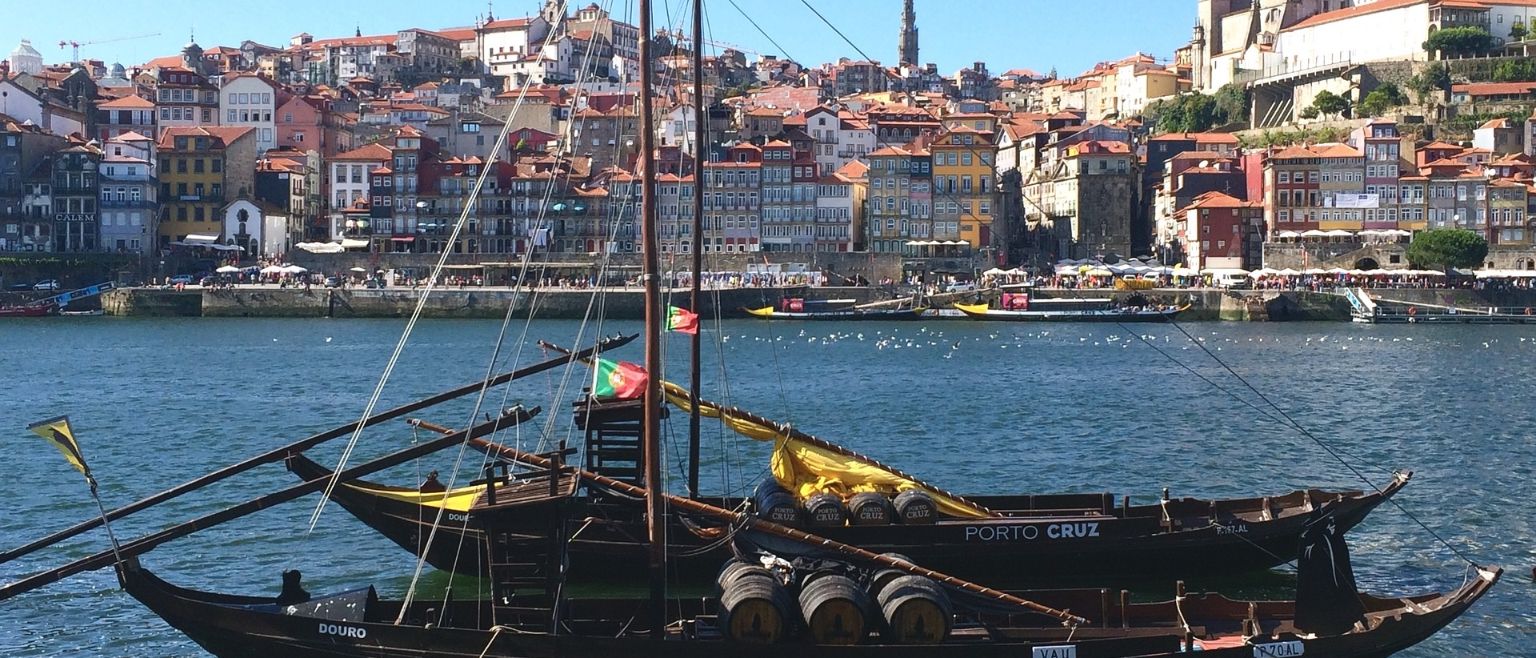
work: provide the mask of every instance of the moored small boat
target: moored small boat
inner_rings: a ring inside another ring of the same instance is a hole
[[[58,312],[57,307],[50,304],[27,304],[29,305],[9,306],[0,307],[0,317],[44,317],[54,315]]]
[[[994,309],[985,304],[969,304],[955,303],[953,307],[972,319],[990,321],[1041,322],[1165,322],[1174,320],[1179,314],[1188,309],[1190,305],[1176,306],[1111,306],[1103,308],[1088,308],[1064,309],[1044,308],[1037,302],[1032,308],[1018,310]]]
[[[753,309],[742,309],[753,317],[764,319],[814,321],[902,321],[922,319],[927,309],[920,307],[899,308],[895,309],[883,308],[856,308],[852,307],[817,309],[814,305],[794,304],[786,304],[783,309],[770,306]]]

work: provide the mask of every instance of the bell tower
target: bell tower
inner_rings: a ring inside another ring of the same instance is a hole
[[[915,25],[915,13],[912,0],[904,0],[904,5],[901,23],[901,30],[899,40],[898,64],[919,66],[918,43],[918,30]]]

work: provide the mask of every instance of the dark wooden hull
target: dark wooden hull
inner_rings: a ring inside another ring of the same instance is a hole
[[[1130,578],[1183,578],[1248,572],[1277,566],[1294,558],[1307,511],[1328,500],[1341,499],[1337,514],[1343,530],[1351,528],[1408,482],[1401,477],[1379,493],[1310,491],[1269,499],[1274,519],[1252,521],[1247,518],[1267,504],[1261,498],[1224,501],[1175,499],[1165,505],[1117,506],[1109,495],[1013,496],[967,497],[995,510],[1011,510],[1018,515],[1003,519],[946,520],[930,525],[847,526],[836,528],[809,528],[817,534],[876,552],[895,552],[910,556],[921,564],[959,577],[1001,586],[1059,583],[1102,585]],[[644,521],[640,505],[618,500],[577,497],[569,515],[571,575],[577,579],[607,582],[640,579],[645,572]],[[331,496],[343,507],[395,543],[417,554],[435,513],[390,499],[370,496],[357,489],[337,487]],[[426,558],[436,568],[480,576],[483,536],[473,520],[445,520]],[[686,582],[710,583],[731,549],[709,537],[700,537],[674,518],[668,533],[677,559],[673,572]],[[290,461],[290,468],[306,480],[328,475],[330,470],[301,457]],[[537,520],[542,514],[529,514],[525,528],[515,518],[504,522],[530,537],[548,532]],[[707,501],[732,509],[740,500],[716,499]],[[1171,529],[1163,519],[1164,509],[1174,516]],[[566,501],[550,499],[550,507]]]
[[[391,658],[558,658],[696,657],[781,658],[789,651],[799,658],[979,658],[1032,656],[1036,647],[1073,647],[1072,655],[1081,658],[1115,658],[1171,656],[1184,650],[1184,627],[1173,620],[1186,619],[1208,657],[1233,658],[1261,655],[1236,632],[1251,604],[1213,595],[1193,595],[1178,603],[1132,604],[1128,607],[1084,605],[1077,610],[1091,621],[1074,631],[1024,616],[996,618],[996,634],[956,631],[946,643],[925,646],[870,644],[847,646],[814,645],[801,637],[773,645],[742,644],[715,638],[671,635],[666,639],[652,639],[641,629],[625,628],[636,616],[638,602],[569,603],[567,634],[553,635],[502,618],[500,627],[491,628],[492,608],[481,602],[450,603],[446,611],[438,601],[420,602],[406,609],[404,624],[393,623],[402,606],[392,601],[370,601],[361,614],[341,621],[285,612],[273,599],[205,593],[173,586],[134,563],[119,565],[118,574],[125,590],[161,618],[219,658],[339,658],[350,657]],[[1253,603],[1267,637],[1259,642],[1289,642],[1302,653],[1282,654],[1347,658],[1385,656],[1416,644],[1461,615],[1497,581],[1497,570],[1473,578],[1453,593],[1400,599],[1367,598],[1369,630],[1305,639],[1284,633],[1295,606],[1282,601]],[[1100,593],[1079,591],[1021,593],[1051,603],[1091,603]],[[677,601],[675,609],[683,615],[697,615],[708,603]]]
[[[1143,323],[1171,322],[1188,307],[1182,307],[1173,309],[1153,310],[1131,310],[1127,309],[1064,311],[1014,311],[990,310],[983,312],[974,312],[962,310],[971,319],[983,321],[1036,322]]]
[[[26,306],[6,307],[0,308],[0,317],[44,317],[54,315],[58,309],[51,305],[45,305],[43,306]]]
[[[923,319],[925,309],[918,308],[910,309],[831,310],[827,311],[793,312],[777,310],[771,307],[759,309],[744,309],[749,315],[760,319],[810,321],[907,321]]]

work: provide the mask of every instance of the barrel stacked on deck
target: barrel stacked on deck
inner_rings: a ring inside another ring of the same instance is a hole
[[[751,643],[773,644],[797,636],[816,644],[845,645],[865,643],[877,636],[885,642],[903,644],[937,644],[948,636],[953,614],[949,598],[938,582],[895,569],[862,570],[838,563],[824,563],[804,569],[792,568],[789,563],[769,558],[767,567],[760,561],[733,560],[725,564],[717,578],[720,607],[717,623],[721,632],[732,640]]]
[[[860,492],[845,498],[837,493],[825,491],[811,495],[802,502],[793,494],[770,478],[760,483],[753,496],[756,513],[760,518],[777,523],[794,527],[805,525],[815,528],[884,525],[895,523],[914,525],[933,524],[939,515],[937,504],[928,493],[915,489],[906,490],[892,497],[879,492]]]

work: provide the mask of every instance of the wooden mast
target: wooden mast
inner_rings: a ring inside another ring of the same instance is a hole
[[[703,211],[705,147],[706,132],[702,76],[702,53],[703,39],[702,0],[695,0],[693,10],[693,56],[692,60],[694,113],[696,122],[694,134],[694,167],[691,270],[690,312],[697,314],[701,308]],[[690,337],[690,397],[688,475],[687,491],[690,498],[697,498],[699,494],[699,469],[700,465],[701,421],[699,402],[701,386],[701,339],[698,329]]]
[[[655,167],[652,89],[653,68],[652,49],[653,30],[650,0],[639,2],[639,30],[640,88],[637,97],[640,107],[639,135],[641,178],[641,217],[642,279],[644,287],[644,362],[647,378],[643,396],[644,420],[642,433],[651,605],[651,631],[654,638],[663,638],[665,629],[665,546],[661,473],[660,437],[661,391],[661,335],[664,318],[660,304],[659,258],[655,209]]]

